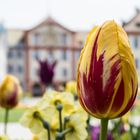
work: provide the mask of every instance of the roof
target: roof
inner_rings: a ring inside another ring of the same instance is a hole
[[[134,17],[132,19],[125,23],[124,21],[123,26],[123,27],[127,33],[140,33],[140,10],[136,9],[136,13]]]
[[[36,26],[29,30],[27,31],[29,32],[34,30],[44,25],[51,25],[49,24],[57,26],[69,32],[73,33],[75,32],[65,27],[59,23],[51,17],[48,17],[48,18]]]
[[[7,36],[8,46],[11,47],[15,46],[23,39],[25,31],[24,30],[16,29],[7,29]]]

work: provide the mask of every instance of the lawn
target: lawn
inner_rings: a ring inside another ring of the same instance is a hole
[[[18,122],[21,117],[25,111],[25,109],[21,108],[14,108],[16,109],[11,109],[9,113],[9,120],[8,118],[9,122]],[[0,122],[4,122],[4,118],[5,110],[1,108],[0,109]]]
[[[9,122],[18,122],[21,117],[25,111],[27,109],[23,108],[18,108],[20,107],[12,109],[11,109],[9,113]],[[140,105],[139,105],[135,106],[135,107],[132,112],[133,117],[134,116],[136,116],[140,115]],[[4,118],[5,110],[1,108],[0,109],[0,122],[4,122]]]

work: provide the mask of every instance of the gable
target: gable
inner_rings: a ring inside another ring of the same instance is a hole
[[[43,24],[40,26],[39,26],[28,32],[28,44],[32,46],[37,46],[35,45],[42,46],[58,46],[67,45],[67,46],[71,45],[72,39],[72,32],[68,31],[61,27],[56,25],[57,24],[52,24],[48,23],[50,24]]]
[[[137,12],[136,16],[133,17],[129,22],[124,25],[124,28],[126,32],[131,33],[140,33],[140,12]]]

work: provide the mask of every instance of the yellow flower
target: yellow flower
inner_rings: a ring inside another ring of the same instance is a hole
[[[38,107],[41,111],[42,112],[44,113],[42,114],[41,115],[45,121],[47,121],[49,123],[51,138],[51,140],[55,140],[55,136],[58,129],[59,129],[58,114],[58,110],[57,112],[56,107],[48,104],[44,98],[43,100],[42,100],[38,103],[37,103],[36,107]],[[46,129],[43,128],[43,130],[39,132],[37,136],[38,136],[39,140],[46,140],[48,138],[48,134]]]
[[[71,104],[75,103],[74,102],[74,98],[72,94],[66,94],[66,92],[62,92],[52,91],[48,93],[47,93],[42,97],[46,99],[47,99],[49,104],[51,104],[56,105],[57,103],[66,104],[67,102]]]
[[[72,131],[66,134],[66,140],[85,140],[87,138],[88,134],[86,129],[87,123],[86,125],[86,121],[83,121],[81,113],[78,113],[76,112],[71,115],[69,120],[66,125],[66,128],[72,128]]]
[[[88,113],[82,108],[78,100],[75,105],[75,112],[79,113],[81,117],[81,118],[83,121],[87,121],[88,117]]]
[[[36,135],[34,135],[32,139],[33,140],[39,140],[39,137]]]
[[[5,108],[9,109],[15,107],[18,103],[20,96],[21,98],[22,91],[20,85],[20,84],[17,78],[11,75],[7,75],[3,81],[0,87],[0,105]]]
[[[8,137],[5,135],[0,135],[0,140],[8,140]]]
[[[46,92],[45,97],[44,95],[43,99],[40,104],[42,104],[42,106],[55,106],[56,108],[57,104],[61,104],[63,106],[63,110],[62,110],[64,114],[68,114],[72,112],[74,108],[74,98],[72,94],[70,92],[69,94],[65,92],[61,92],[53,91],[52,92],[47,94]]]
[[[69,92],[73,94],[74,95],[76,95],[77,92],[76,81],[70,81],[66,83],[66,92]]]
[[[56,118],[52,117],[52,121],[51,119],[49,123],[50,125],[50,132],[51,140],[55,140],[57,131],[59,129],[59,125],[58,118]],[[42,140],[47,140],[48,139],[48,135],[47,130],[44,129],[40,134],[38,134],[39,139]]]
[[[24,114],[21,119],[20,122],[24,127],[28,127],[32,132],[36,134],[40,133],[43,129],[43,127],[42,122],[38,119],[34,117],[34,113],[37,112],[41,113],[39,109],[37,107],[33,107],[29,109],[24,113]]]
[[[54,116],[56,110],[53,109],[55,108],[50,107],[44,108],[40,108],[37,106],[35,106],[27,110],[23,116],[22,117],[20,121],[23,126],[27,127],[35,134],[37,134],[43,131],[44,129],[42,122],[37,118],[35,117],[35,113],[39,113],[39,114],[45,121],[50,122],[50,121],[52,118],[52,116]]]

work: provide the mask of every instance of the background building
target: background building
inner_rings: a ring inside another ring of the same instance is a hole
[[[24,37],[25,31],[17,29],[8,29],[7,32],[7,42],[8,46],[7,55],[7,73],[9,73],[15,75],[20,81],[24,89],[26,89],[25,74],[25,52],[24,50],[25,46],[24,42],[25,43],[23,39]]]
[[[7,39],[6,30],[3,25],[4,24],[0,23],[0,67],[1,65],[0,72],[0,80],[1,82],[7,72],[7,55],[6,57],[7,53]]]
[[[31,90],[34,83],[36,83],[40,81],[38,74],[39,66],[38,59],[43,60],[47,59],[50,63],[57,61],[57,64],[55,68],[55,73],[54,80],[53,78],[54,83],[63,83],[69,80],[73,80],[76,79],[76,75],[77,63],[80,53],[82,47],[86,37],[87,33],[88,32],[75,32],[68,29],[63,26],[50,17],[38,25],[31,29],[27,31],[17,30],[8,30],[8,47],[9,45],[8,54],[8,73],[9,73],[13,74],[19,78],[25,90]]]
[[[8,45],[7,56],[8,60],[7,61],[7,72],[13,74],[19,78],[25,90],[31,91],[33,84],[38,83],[40,79],[38,75],[39,66],[38,59],[43,60],[47,59],[51,63],[57,60],[57,64],[55,68],[55,75],[52,83],[63,83],[67,81],[76,79],[76,74],[77,64],[81,49],[83,48],[86,37],[87,37],[88,31],[73,31],[63,26],[52,18],[48,17],[47,19],[42,22],[31,29],[26,31],[15,29],[11,29],[7,30],[7,41]],[[138,72],[138,74],[140,79],[140,12],[138,9],[136,15],[129,21],[123,23],[123,26],[128,35],[135,56],[135,60]],[[7,59],[4,59],[3,63]],[[2,51],[6,52],[5,49]]]
[[[127,33],[129,38],[132,49],[134,53],[135,59],[135,61],[137,69],[139,79],[140,81],[140,10],[136,9],[136,13],[134,17],[127,22],[125,22],[123,23],[123,27]],[[139,81],[139,85],[140,87],[140,83]]]

